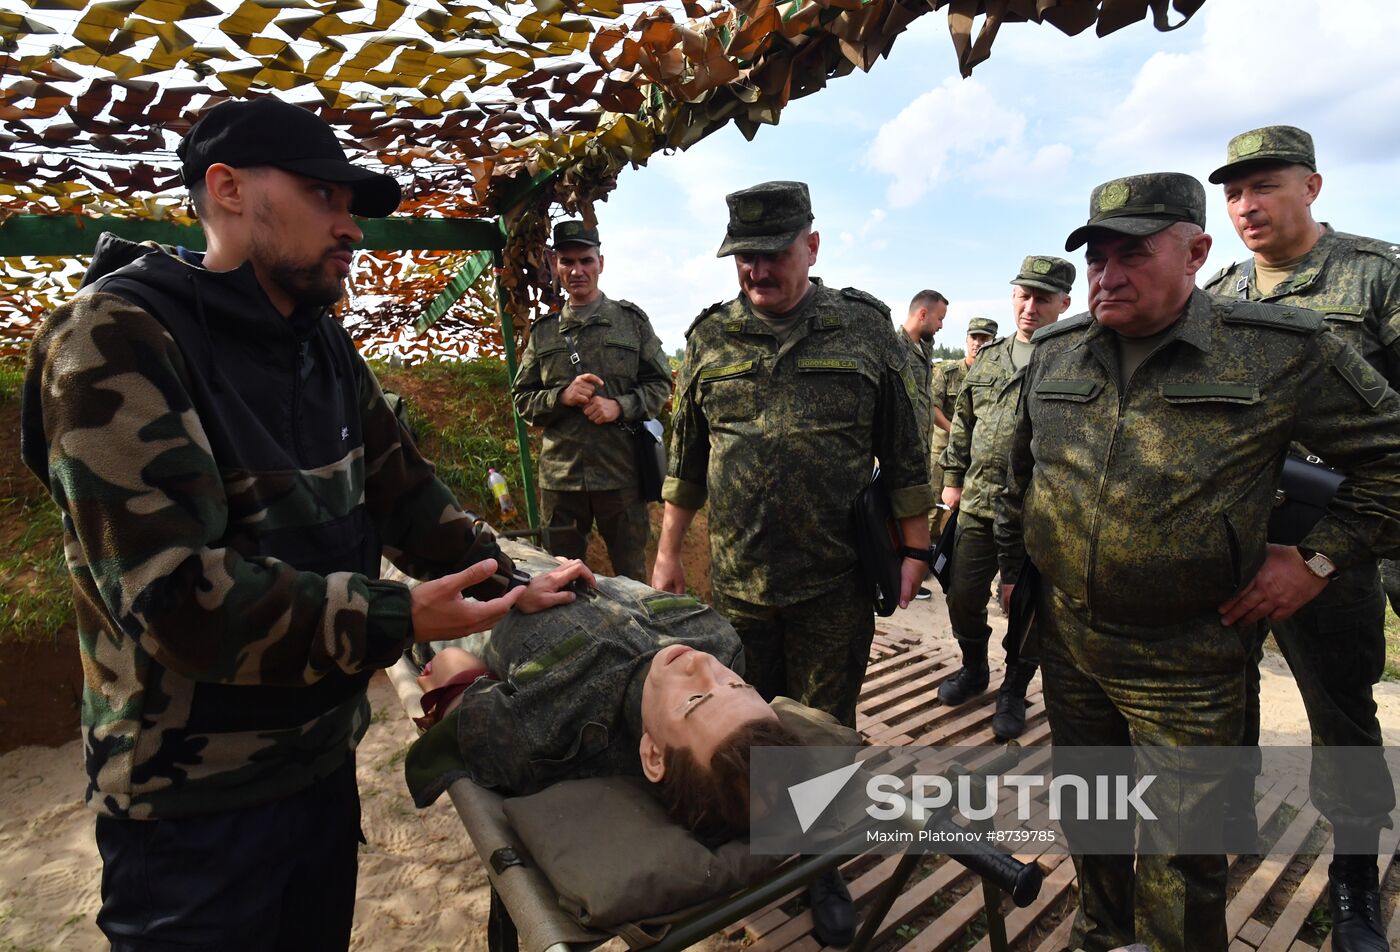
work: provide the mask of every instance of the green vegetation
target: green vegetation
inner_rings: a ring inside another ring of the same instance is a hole
[[[440,361],[400,368],[373,361],[371,365],[385,388],[399,392],[407,401],[409,418],[421,453],[435,464],[439,476],[463,506],[499,524],[498,508],[487,486],[488,469],[495,468],[507,481],[518,510],[514,521],[524,526],[523,486],[509,393],[509,380],[504,361],[493,358],[468,361]],[[538,446],[531,446],[532,458],[538,455]]]
[[[8,458],[0,462],[0,631],[6,639],[28,641],[56,638],[60,629],[72,621],[72,606],[63,554],[62,526],[59,513],[36,480],[18,463],[18,446],[11,441],[3,449]],[[24,364],[22,357],[9,356],[0,358],[0,414],[17,421]]]

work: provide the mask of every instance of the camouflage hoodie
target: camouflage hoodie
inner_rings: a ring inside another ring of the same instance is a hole
[[[394,663],[412,637],[409,592],[402,584],[377,580],[380,552],[413,577],[432,577],[499,553],[404,435],[373,376],[329,311],[306,309],[285,318],[270,304],[249,265],[224,273],[205,271],[194,256],[140,248],[104,235],[82,293],[47,316],[31,348],[22,419],[22,456],[61,507],[85,678],[82,714],[91,806],[102,814],[141,819],[199,814],[254,805],[290,795],[341,766],[367,726],[366,682],[374,669]],[[502,574],[471,593],[487,598],[501,592],[512,563],[500,555]],[[131,262],[106,275],[111,260]]]

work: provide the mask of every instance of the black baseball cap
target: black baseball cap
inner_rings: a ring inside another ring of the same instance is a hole
[[[401,200],[401,188],[392,176],[350,164],[330,125],[309,110],[271,97],[225,101],[207,112],[191,129],[176,149],[182,164],[182,177],[186,186],[202,181],[210,165],[221,163],[236,168],[270,166],[318,180],[349,185],[354,192],[350,211],[360,217],[383,218],[396,210]]]

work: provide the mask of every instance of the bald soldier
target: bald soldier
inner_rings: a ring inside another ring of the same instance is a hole
[[[926,289],[917,293],[911,301],[903,324],[897,333],[908,351],[909,368],[915,384],[914,401],[921,440],[926,448],[931,445],[934,431],[934,415],[932,377],[932,342],[936,333],[941,330],[948,310],[948,300],[939,291]],[[921,585],[916,592],[916,599],[925,600],[931,598],[931,590]]]
[[[963,654],[963,666],[939,687],[938,696],[945,705],[959,705],[987,689],[989,683],[988,644],[990,637],[987,606],[998,564],[993,528],[996,500],[1005,488],[1006,456],[1025,370],[1033,348],[1033,334],[1054,322],[1068,309],[1076,269],[1070,262],[1054,256],[1034,255],[1026,257],[1012,282],[1011,298],[1015,335],[982,346],[958,396],[948,445],[943,458],[945,488],[941,491],[943,504],[958,510],[952,577],[946,598],[950,622]],[[1019,644],[1005,643],[1006,667],[992,723],[994,735],[1003,740],[1020,736],[1025,730],[1025,694],[1036,669],[1035,662],[1020,657]]]
[[[1328,575],[1366,562],[1400,538],[1400,399],[1379,374],[1310,310],[1217,298],[1193,287],[1209,251],[1203,187],[1187,174],[1157,173],[1117,179],[1093,189],[1088,222],[1068,236],[1067,251],[1088,243],[1089,312],[1042,329],[1025,378],[996,527],[1004,579],[1015,574],[1027,553],[1042,575],[1037,615],[1045,696],[1058,769],[1075,748],[1102,746],[1203,747],[1238,745],[1245,717],[1245,668],[1264,621],[1287,618],[1322,592]],[[1141,856],[1074,854],[1081,899],[1069,945],[1098,952],[1139,940],[1156,952],[1225,952],[1225,856],[1175,855],[1161,825],[1141,824]],[[1289,441],[1296,436],[1350,474],[1300,548],[1267,544],[1267,523]],[[1193,781],[1151,786],[1142,799],[1153,812],[1220,828],[1221,773],[1203,770]],[[1071,850],[1087,829],[1066,821]]]
[[[933,411],[933,425],[930,455],[930,482],[936,498],[940,500],[943,483],[942,454],[947,445],[955,403],[967,373],[975,360],[980,348],[995,339],[998,327],[997,322],[984,317],[975,317],[970,320],[965,338],[965,357],[944,361],[934,366],[931,377],[931,400]],[[942,517],[934,515],[940,524],[930,529],[941,529]],[[945,507],[941,511],[945,516],[948,511]]]
[[[1306,307],[1322,315],[1330,328],[1357,349],[1394,388],[1400,387],[1400,249],[1395,244],[1343,233],[1314,220],[1312,206],[1322,187],[1310,135],[1292,126],[1270,126],[1237,135],[1227,146],[1227,163],[1212,173],[1209,180],[1223,186],[1231,221],[1252,257],[1224,269],[1206,284],[1207,291],[1239,299]],[[1381,752],[1383,740],[1372,689],[1382,675],[1385,660],[1384,603],[1377,563],[1371,559],[1335,573],[1319,596],[1292,617],[1271,624],[1276,640],[1295,677],[1307,711],[1314,745],[1376,748],[1366,776],[1343,779],[1315,760],[1312,796],[1334,827],[1336,855],[1329,869],[1334,948],[1341,952],[1388,949],[1380,908],[1377,856],[1380,832],[1395,804],[1393,784]],[[1245,744],[1258,742],[1257,664],[1263,645],[1255,653]],[[1237,804],[1234,813],[1253,815],[1252,802]],[[1369,793],[1363,801],[1343,796],[1359,788]],[[1320,450],[1295,446],[1300,456]]]
[[[705,309],[688,330],[685,357],[677,381],[669,475],[662,492],[667,506],[651,584],[664,591],[685,592],[681,545],[696,511],[707,504],[714,605],[735,626],[745,647],[745,675],[766,700],[781,694],[825,711],[852,727],[873,633],[873,596],[858,567],[851,507],[878,458],[909,557],[903,558],[900,603],[907,606],[928,569],[927,443],[920,439],[914,403],[918,384],[884,303],[861,290],[829,288],[810,275],[820,247],[806,184],[779,180],[728,194],[729,225],[718,256],[734,256],[740,294]],[[814,881],[809,891],[817,934],[828,945],[848,945],[854,933],[854,915],[840,873]]]

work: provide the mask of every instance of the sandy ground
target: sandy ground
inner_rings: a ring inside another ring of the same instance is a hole
[[[359,950],[484,949],[488,895],[486,877],[450,804],[445,799],[426,811],[414,810],[402,781],[402,758],[415,733],[386,678],[376,677],[369,690],[375,717],[359,753],[359,779],[368,845],[361,851],[358,903],[351,948]],[[100,864],[94,843],[92,815],[81,805],[84,786],[80,743],[76,741],[59,748],[24,747],[0,758],[0,952],[37,949],[96,950],[106,947],[93,919],[99,904]],[[1307,744],[1307,722],[1300,698],[1281,658],[1271,654],[1265,661],[1262,684],[1262,712],[1267,744]],[[909,631],[928,644],[952,639],[941,598],[933,598],[881,622],[883,628]],[[1400,684],[1382,683],[1376,691],[1387,743],[1400,743]],[[1006,624],[994,613],[994,627]],[[712,939],[714,950],[726,946]]]

